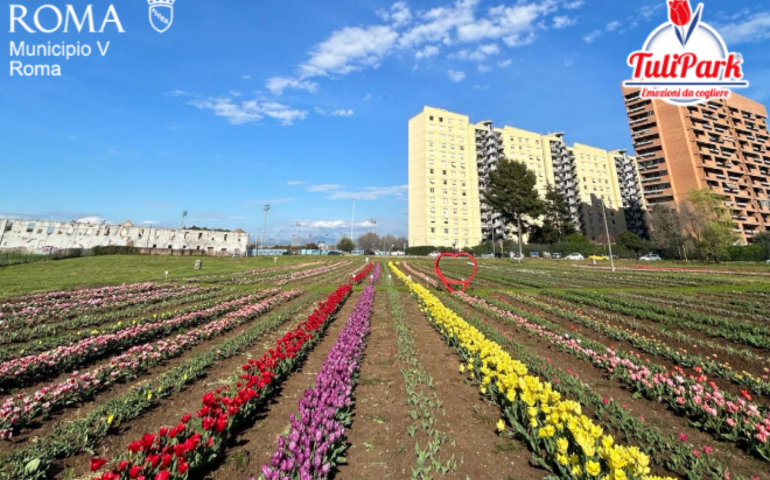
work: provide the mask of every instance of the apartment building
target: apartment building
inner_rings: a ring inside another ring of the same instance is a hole
[[[638,89],[624,89],[623,93],[645,199],[649,205],[685,202],[690,190],[706,188],[725,196],[725,205],[729,208],[744,243],[750,242],[755,234],[770,227],[770,136],[767,125],[767,109],[762,105],[735,93],[727,100],[713,100],[697,106],[677,107],[659,100],[641,99]]]
[[[622,151],[608,151],[582,144],[566,145],[563,133],[542,134],[509,126],[495,127],[491,121],[471,123],[468,116],[427,106],[409,121],[409,239],[411,245],[453,246],[459,248],[474,246],[484,241],[502,238],[511,234],[511,228],[500,219],[500,215],[484,203],[482,194],[489,185],[489,175],[503,158],[524,163],[537,177],[536,188],[542,197],[550,184],[558,189],[569,203],[575,227],[594,241],[604,234],[602,202],[606,209],[610,234],[615,235],[626,230],[626,204],[644,208],[643,199],[637,197],[625,199],[622,192],[635,193],[629,189],[621,190],[618,157],[630,163],[631,170],[625,172],[629,175],[638,174],[635,169],[636,162]]]
[[[476,163],[476,142],[475,129],[469,126],[469,118],[464,115],[426,107],[422,113],[410,119],[408,148],[409,164],[408,178],[409,186],[408,202],[409,244],[415,246],[425,245],[450,246],[461,248],[478,245],[481,240],[481,233],[478,173]]]

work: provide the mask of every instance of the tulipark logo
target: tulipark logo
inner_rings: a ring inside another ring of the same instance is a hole
[[[670,21],[661,25],[650,34],[641,50],[630,53],[627,62],[633,69],[632,79],[623,82],[623,87],[640,89],[641,98],[657,98],[676,106],[695,105],[713,99],[725,99],[730,97],[733,88],[746,88],[749,84],[743,76],[743,58],[739,53],[729,52],[722,38],[714,28],[701,21],[704,8],[702,2],[693,13],[688,0],[670,0],[668,13]]]
[[[150,22],[153,28],[160,33],[162,33],[169,29],[173,21],[173,5],[176,0],[148,0],[149,6],[149,14]]]

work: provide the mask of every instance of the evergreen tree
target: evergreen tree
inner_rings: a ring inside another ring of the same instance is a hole
[[[484,199],[491,208],[500,215],[505,223],[514,225],[517,231],[520,255],[523,249],[523,238],[524,230],[529,227],[527,220],[537,218],[543,213],[544,205],[538,194],[536,187],[537,178],[534,172],[527,169],[526,165],[513,161],[506,161],[505,159],[498,164],[497,169],[490,173],[490,183],[488,189],[483,194]]]
[[[544,213],[542,226],[533,227],[533,232],[529,243],[553,244],[564,241],[567,236],[577,232],[573,222],[573,218],[568,203],[561,192],[549,185],[546,192],[544,204]]]
[[[337,249],[342,251],[348,253],[355,249],[355,244],[351,239],[347,237],[343,237],[338,243],[337,245]]]

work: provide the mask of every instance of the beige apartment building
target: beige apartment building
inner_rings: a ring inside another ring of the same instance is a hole
[[[472,123],[467,115],[427,106],[409,121],[409,241],[412,246],[429,245],[461,248],[474,246],[491,239],[510,238],[511,229],[501,221],[500,216],[485,204],[481,194],[488,186],[489,174],[503,158],[524,163],[537,177],[537,189],[543,197],[549,184],[558,189],[569,203],[575,226],[593,241],[604,235],[602,203],[606,209],[610,234],[615,235],[630,228],[641,235],[645,233],[642,218],[644,206],[636,162],[622,150],[609,151],[577,143],[568,147],[562,133],[542,134],[508,126],[495,127],[491,121]]]
[[[657,100],[640,98],[638,89],[623,89],[623,93],[646,202],[651,205],[686,201],[689,190],[707,188],[724,196],[736,225],[735,233],[740,233],[744,243],[750,242],[757,233],[770,227],[770,139],[767,123],[767,109],[762,105],[735,93],[728,100],[713,100],[697,106],[679,107]]]

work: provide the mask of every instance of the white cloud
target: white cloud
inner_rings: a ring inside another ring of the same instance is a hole
[[[297,186],[306,184],[308,182],[304,181],[290,180],[286,182],[285,181],[285,185],[292,186]]]
[[[256,122],[266,117],[276,119],[282,125],[292,125],[295,121],[303,119],[307,116],[307,111],[293,109],[287,106],[274,102],[260,102],[256,100],[249,100],[237,101],[232,97],[211,97],[191,100],[190,104],[202,110],[210,110],[217,116],[223,117],[230,123],[234,125]]]
[[[609,32],[612,32],[617,30],[621,27],[622,23],[619,21],[613,21],[605,25],[605,30]]]
[[[489,90],[491,86],[487,85],[480,85],[476,84],[478,85],[474,85],[473,89],[477,91],[482,91]]]
[[[719,25],[719,31],[725,41],[728,45],[759,42],[770,38],[770,12],[761,12],[737,22],[724,24]]]
[[[587,43],[591,43],[595,41],[596,39],[602,35],[602,31],[600,30],[594,30],[583,37],[583,40]]]
[[[465,79],[466,75],[464,72],[460,71],[449,70],[447,73],[451,81],[458,83],[463,81]]]
[[[660,2],[657,2],[649,4],[643,6],[638,9],[638,13],[644,21],[648,21],[658,14],[660,10],[666,7],[666,3]]]
[[[333,117],[347,117],[355,115],[353,109],[345,109],[327,110],[320,107],[315,107],[314,110],[317,113],[321,115]]]
[[[415,58],[420,59],[424,58],[428,58],[436,55],[440,52],[440,48],[434,45],[426,45],[425,47],[415,53]]]
[[[449,44],[453,43],[454,30],[461,25],[469,23],[474,21],[474,11],[480,0],[457,0],[453,6],[445,6],[437,7],[422,13],[414,26],[402,34],[398,41],[400,48],[417,48],[427,43],[440,43]]]
[[[488,66],[483,64],[478,64],[477,67],[477,71],[481,73],[487,73],[487,72],[491,71],[491,67]]]
[[[343,186],[334,184],[318,184],[320,185],[315,185],[308,187],[307,191],[314,192],[326,192],[340,189]]]
[[[369,101],[372,97],[372,95],[368,93],[364,96],[363,101]]]
[[[412,14],[406,2],[402,1],[396,1],[391,7],[389,11],[383,10],[379,10],[377,13],[383,21],[390,22],[395,26],[402,26],[408,24],[412,19]]]
[[[498,61],[497,65],[501,68],[505,68],[511,65],[513,60],[507,59],[504,60]]]
[[[575,63],[575,61],[570,59],[566,59],[568,60],[564,60],[564,66],[568,68],[569,67],[573,66]]]
[[[378,65],[383,57],[392,49],[399,34],[389,26],[378,26],[363,27],[347,27],[332,33],[330,37],[312,49],[308,61],[299,66],[302,78],[318,76],[339,75],[344,75],[364,67],[373,67]]]
[[[369,201],[380,200],[389,198],[402,200],[406,198],[406,194],[408,187],[407,185],[398,185],[400,186],[380,187],[367,187],[362,190],[356,191],[334,190],[328,198],[338,200],[352,200]]]
[[[570,10],[578,9],[584,5],[584,0],[576,0],[572,1],[569,1],[563,4],[563,8]]]
[[[250,75],[243,75],[242,74],[241,79],[246,80],[248,80],[252,78],[252,76]]]
[[[331,221],[316,221],[310,222],[307,226],[314,228],[321,228],[328,229],[346,227],[346,222],[342,220],[333,220]]]
[[[160,222],[153,220],[145,220],[141,223],[147,225],[154,225]]]
[[[566,14],[562,16],[557,16],[553,17],[553,25],[555,29],[560,29],[575,25],[577,22],[577,18],[567,16]]]
[[[535,37],[535,31],[538,27],[538,20],[542,17],[555,11],[555,4],[551,1],[544,1],[540,3],[520,4],[513,6],[500,6],[489,9],[488,17],[460,25],[457,30],[459,41],[469,42],[487,39],[501,39],[508,47],[516,47],[531,43]]]
[[[281,95],[285,89],[291,89],[304,90],[314,94],[318,88],[318,84],[314,82],[306,80],[300,80],[288,77],[271,77],[266,82],[266,86],[274,95]]]

